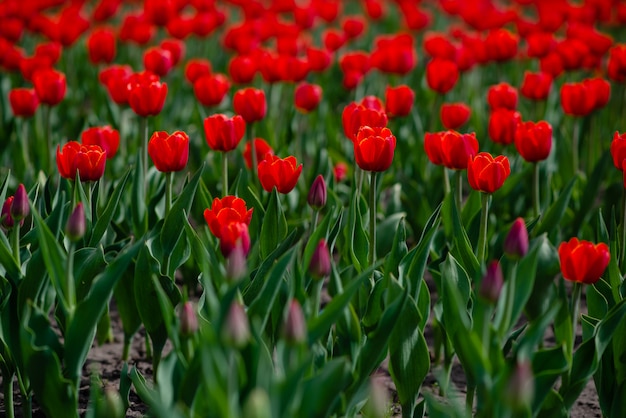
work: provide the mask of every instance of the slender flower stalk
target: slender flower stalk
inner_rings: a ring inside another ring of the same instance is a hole
[[[12,374],[9,376],[3,376],[4,400],[4,409],[6,414],[6,418],[14,418],[14,414],[13,391],[13,383],[14,375]]]
[[[460,214],[460,212],[462,208],[462,193],[463,179],[462,174],[463,176],[463,171],[459,170],[456,170],[455,175],[456,185],[455,196],[455,200],[457,208]]]
[[[539,167],[537,161],[533,165],[533,200],[532,198],[534,217],[538,217],[541,211],[540,206],[540,195],[539,186],[540,188],[539,179]]]
[[[447,196],[451,191],[451,189],[449,175],[447,168],[444,166],[442,166],[443,171],[444,189],[444,195]]]
[[[487,227],[489,211],[489,202],[490,194],[482,193],[481,196],[481,213],[479,233],[479,238],[477,250],[477,257],[479,262],[482,263],[485,259],[486,251],[487,231]]]
[[[376,260],[376,204],[377,174],[376,172],[370,172],[370,178],[371,182],[370,187],[369,201],[370,213],[369,233],[370,239],[370,246],[369,257],[370,265],[374,264]]]
[[[47,105],[43,105],[43,118],[44,130],[45,144],[44,157],[42,162],[44,167],[42,168],[45,172],[49,172],[51,163],[51,158],[50,154],[51,150],[53,150],[51,138],[51,130],[50,123],[51,107]]]
[[[582,291],[582,283],[578,282],[574,282],[572,289],[572,295],[571,300],[570,311],[572,315],[572,335],[575,342],[575,340],[579,312],[580,302]],[[572,345],[573,348],[573,342]]]
[[[228,194],[228,155],[226,152],[222,152],[222,192],[223,196],[229,195]]]
[[[165,174],[166,188],[165,213],[165,217],[167,217],[171,209],[172,204],[172,200],[173,178],[173,172],[168,172],[166,173]]]
[[[620,268],[622,268],[624,264],[625,257],[626,251],[626,187],[623,192],[622,201],[622,220],[622,235],[620,255],[619,262]]]
[[[148,130],[148,117],[141,117],[141,130],[142,134],[141,145],[142,171],[142,180],[144,183],[144,189],[146,189],[147,178],[148,156],[148,137],[149,139]]]

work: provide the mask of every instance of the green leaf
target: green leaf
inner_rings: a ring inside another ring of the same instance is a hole
[[[98,321],[110,299],[116,284],[140,249],[144,245],[143,241],[139,241],[120,253],[94,281],[89,293],[83,301],[78,304],[75,313],[66,333],[65,346],[65,365],[69,378],[76,379],[80,377],[83,365],[86,359],[94,337]]]
[[[0,265],[6,272],[7,278],[9,278],[13,284],[17,286],[17,284],[20,280],[22,275],[20,267],[18,264],[16,259],[14,258],[10,243],[4,233],[0,233]]]
[[[362,271],[364,266],[367,266],[368,261],[369,241],[363,223],[361,207],[361,198],[355,193],[350,206],[348,213],[346,236],[346,243],[348,246],[349,255],[353,265],[358,272]]]
[[[124,192],[127,181],[131,173],[131,169],[128,169],[124,176],[117,184],[112,194],[109,199],[104,211],[98,218],[92,231],[89,243],[89,247],[94,247],[100,242],[106,231],[114,215],[123,192]]]
[[[147,211],[145,197],[145,186],[143,177],[142,158],[141,153],[137,153],[133,175],[132,192],[133,199],[130,205],[132,216],[133,231],[135,236],[142,237],[147,230],[148,226]]]
[[[304,269],[308,269],[312,256],[317,246],[322,238],[326,239],[328,243],[329,232],[331,228],[331,221],[333,222],[333,226],[341,222],[343,213],[342,208],[334,208],[331,212],[326,214],[311,235],[306,244],[302,260],[302,265]]]
[[[349,383],[350,379],[350,366],[346,359],[341,357],[328,361],[318,373],[309,379],[303,382],[303,393],[307,394],[303,398],[299,410],[303,417],[308,417],[310,418],[328,416],[332,413],[334,405]]]
[[[381,256],[387,254],[394,256],[392,252],[395,246],[399,244],[404,245],[405,250],[403,255],[394,255],[398,260],[394,260],[388,257],[388,261],[397,263],[402,256],[407,252],[405,240],[399,242],[396,240],[400,239],[397,234],[401,224],[404,229],[404,220],[406,217],[406,213],[402,212],[400,213],[395,213],[386,217],[376,225],[377,237],[376,249],[377,255]],[[404,235],[406,238],[406,230],[404,230]]]
[[[76,285],[76,291],[77,301],[81,301],[88,293],[94,279],[97,275],[105,269],[107,264],[105,260],[102,247],[94,248],[86,247],[75,251],[74,256],[74,277]]]
[[[150,407],[150,413],[159,418],[182,418],[185,416],[163,400],[159,392],[150,386],[142,375],[137,371],[136,367],[133,367],[129,374],[138,396]]]
[[[563,344],[556,347],[545,349],[541,349],[535,352],[531,358],[534,380],[534,392],[532,410],[534,414],[541,410],[545,401],[552,389],[555,383],[568,368],[568,362],[566,358]]]
[[[408,248],[406,244],[406,234],[405,219],[404,221],[405,214],[402,214],[402,216],[398,222],[392,245],[391,250],[387,257],[385,265],[385,272],[388,274],[392,274],[396,277],[398,277],[398,269],[401,261],[408,252]],[[381,246],[377,244],[377,248],[381,249]]]
[[[421,316],[413,299],[409,297],[400,315],[402,320],[397,322],[393,329],[389,343],[389,370],[398,392],[398,396],[403,410],[403,416],[413,416],[413,412],[421,386],[430,368],[430,355],[426,341],[420,329],[420,322]]]
[[[270,195],[269,203],[263,219],[263,223],[261,227],[260,246],[260,253],[262,258],[266,258],[280,243],[287,236],[287,224],[283,210],[279,199],[279,195],[276,189],[273,189]]]
[[[141,320],[135,300],[134,285],[134,281],[135,279],[132,268],[128,268],[123,274],[114,289],[114,293],[115,303],[121,320],[125,338],[127,340],[131,338],[139,328],[141,324]]]
[[[442,205],[442,212],[444,227],[448,224],[452,225],[451,231],[452,235],[449,239],[454,243],[451,253],[460,259],[464,268],[471,277],[475,277],[481,271],[480,263],[473,250],[465,228],[461,221],[460,217],[453,194],[449,193],[445,198]]]
[[[558,198],[547,210],[544,217],[540,221],[536,228],[533,231],[533,235],[538,236],[545,232],[549,234],[559,225],[568,206],[572,193],[574,187],[579,177],[575,176],[570,181],[563,191],[561,191]]]

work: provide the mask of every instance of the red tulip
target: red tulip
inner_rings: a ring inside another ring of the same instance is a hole
[[[152,74],[144,72],[131,76],[131,80],[128,84],[128,102],[130,106],[137,115],[144,117],[158,115],[161,111],[163,107],[167,93],[167,84],[159,82],[157,77]]]
[[[618,170],[623,170],[624,165],[624,160],[626,160],[626,133],[615,132],[611,143],[610,150],[612,157],[614,165]]]
[[[510,166],[508,157],[501,155],[494,158],[490,153],[482,152],[469,159],[467,167],[468,182],[473,189],[485,193],[493,193],[499,189],[510,174]]]
[[[562,274],[564,279],[579,283],[592,284],[596,283],[604,272],[610,260],[610,252],[608,246],[604,243],[594,244],[588,241],[581,240],[575,237],[568,241],[560,244],[558,250]]]
[[[434,32],[425,34],[423,43],[424,49],[429,56],[433,58],[437,57],[453,61],[456,59],[457,53],[457,48],[445,34]]]
[[[253,58],[249,56],[238,55],[232,58],[228,66],[228,72],[233,82],[240,84],[251,83],[258,70],[258,66]]]
[[[11,230],[16,223],[11,215],[11,208],[13,204],[14,200],[14,196],[9,196],[4,202],[2,208],[0,216],[0,225],[6,230]],[[22,219],[22,221],[20,221],[20,225],[24,224]]]
[[[81,142],[85,145],[99,145],[106,153],[106,158],[110,159],[117,153],[120,140],[119,130],[114,129],[109,125],[99,127],[91,127],[84,131],[81,136]]]
[[[587,45],[583,42],[577,39],[568,38],[558,43],[556,49],[557,54],[560,56],[563,67],[566,70],[573,70],[582,68],[585,57],[589,55],[590,51]]]
[[[520,90],[520,93],[525,97],[532,100],[546,100],[549,94],[552,84],[553,79],[551,75],[541,72],[537,73],[533,73],[526,71],[524,77]]]
[[[316,109],[321,101],[323,92],[320,85],[303,82],[296,87],[294,94],[294,100],[296,109],[297,109],[303,113],[307,113]]]
[[[52,106],[59,104],[64,98],[66,91],[66,79],[63,73],[50,68],[46,68],[36,72],[33,77],[33,81],[35,90],[40,102]]]
[[[562,107],[564,112],[569,115],[578,116],[586,116],[594,110],[596,103],[596,98],[593,90],[583,83],[566,83],[562,85],[560,94]]]
[[[230,195],[220,198],[214,198],[211,208],[205,209],[204,214],[205,220],[214,236],[218,238],[222,238],[221,233],[222,226],[235,222],[249,225],[252,219],[253,209],[247,209],[245,201],[238,197]]]
[[[146,44],[153,38],[155,31],[155,27],[142,15],[128,15],[124,17],[121,25],[119,35],[119,39],[124,42],[133,42],[142,45]]]
[[[331,29],[326,30],[322,35],[323,42],[324,46],[328,51],[332,52],[336,51],[344,45],[347,39],[344,33],[336,29]]]
[[[505,145],[511,144],[515,138],[515,132],[519,123],[521,122],[521,116],[519,112],[505,108],[498,108],[491,113],[490,115],[488,127],[489,136],[493,142]]]
[[[286,194],[290,192],[296,185],[302,170],[302,164],[298,165],[295,157],[292,156],[282,159],[274,155],[266,155],[266,159],[258,163],[258,176],[263,189],[269,192],[275,187],[279,193]]]
[[[221,226],[220,235],[221,235],[220,242],[220,249],[224,257],[228,258],[235,248],[239,247],[244,255],[247,255],[250,249],[250,238],[247,224],[240,222],[231,222]]]
[[[160,46],[162,50],[169,51],[171,55],[172,65],[175,66],[180,62],[183,57],[185,53],[185,44],[181,41],[177,39],[166,39],[160,42]]]
[[[266,158],[267,155],[274,155],[274,152],[270,145],[262,138],[255,138],[254,141],[255,148],[257,159],[257,164]],[[252,169],[251,146],[250,141],[246,141],[243,152],[243,157],[246,165],[248,169]]]
[[[371,66],[384,73],[404,75],[413,70],[417,62],[413,41],[413,37],[407,34],[402,34],[398,35],[385,37],[378,37],[375,41],[375,47],[371,55]]]
[[[528,46],[527,55],[534,58],[541,58],[545,56],[556,48],[556,41],[554,38],[554,34],[550,32],[535,32],[526,37],[526,42]]]
[[[552,140],[552,128],[550,124],[545,121],[536,122],[528,121],[518,124],[515,134],[515,146],[521,156],[528,162],[536,162],[544,160],[548,157],[551,150]]]
[[[197,100],[204,106],[216,106],[220,104],[230,89],[230,83],[226,76],[222,74],[211,74],[207,75],[204,75],[197,79],[196,80],[193,85],[194,94]]]
[[[496,29],[489,32],[485,39],[485,44],[487,51],[490,60],[500,62],[509,60],[515,57],[517,53],[518,43],[519,41],[517,36],[505,29]]]
[[[424,138],[424,148],[427,155],[429,159],[433,164],[438,165],[443,165],[443,159],[442,142],[443,136],[446,132],[437,132],[433,133],[429,132],[426,132]]]
[[[365,31],[366,23],[364,19],[360,16],[356,15],[357,16],[348,16],[344,18],[342,24],[342,28],[347,39],[349,40],[357,38]]]
[[[333,168],[333,175],[335,179],[336,182],[340,182],[344,180],[347,176],[348,170],[348,165],[342,162],[338,162]]]
[[[583,83],[587,88],[591,95],[595,98],[594,103],[594,110],[598,110],[604,107],[608,103],[610,96],[610,91],[611,87],[610,83],[606,80],[597,76],[596,78],[587,79],[583,80]]]
[[[517,109],[518,94],[517,89],[509,84],[505,82],[492,86],[488,89],[487,100],[491,110],[502,108],[513,110]]]
[[[71,180],[75,180],[77,171],[79,173],[81,181],[96,181],[100,179],[104,173],[106,158],[106,153],[99,145],[83,145],[75,141],[70,141],[64,145],[62,150],[57,145],[57,165],[60,175],[65,178]]]
[[[226,152],[230,151],[236,148],[243,137],[245,133],[245,121],[240,115],[236,115],[230,118],[222,114],[215,114],[204,119],[204,127],[207,143],[212,150]]]
[[[309,47],[306,50],[306,55],[308,62],[310,71],[315,72],[322,72],[326,70],[330,65],[332,60],[332,56],[327,50],[319,48]]]
[[[116,51],[116,37],[112,29],[107,27],[103,27],[93,31],[87,40],[87,48],[90,61],[94,64],[103,63],[111,63],[115,57]]]
[[[562,74],[564,70],[563,62],[560,56],[556,52],[552,52],[540,59],[540,71],[548,74],[555,78]]]
[[[99,80],[106,88],[109,95],[114,102],[119,105],[124,105],[128,104],[129,88],[128,82],[133,73],[131,67],[126,65],[114,65],[102,70],[99,75]]]
[[[177,131],[171,134],[171,135],[164,131],[158,131],[153,133],[148,143],[148,152],[157,170],[164,173],[175,172],[183,170],[187,164],[189,152],[189,139],[186,133],[181,131]]]
[[[147,49],[144,53],[143,57],[144,69],[162,77],[168,74],[174,65],[171,51],[163,49],[159,47],[153,47]]]
[[[36,56],[36,55],[32,57],[24,57],[20,62],[20,71],[22,75],[25,80],[32,81],[33,76],[35,72],[44,69],[52,69],[52,63],[49,57],[45,56]]]
[[[622,82],[626,81],[626,44],[618,44],[613,47],[610,50],[607,70],[609,78],[617,82]],[[623,9],[626,10],[626,5]]]
[[[445,103],[441,105],[440,113],[440,117],[443,125],[446,129],[451,130],[455,130],[459,128],[465,124],[470,118],[471,110],[469,106],[463,103]]]
[[[456,62],[439,58],[434,58],[426,65],[426,77],[429,88],[441,94],[445,94],[453,88],[459,77],[459,71]]]
[[[406,85],[401,85],[395,88],[387,86],[385,94],[385,111],[390,117],[407,116],[410,112],[413,106],[415,99],[415,94],[413,90]]]
[[[14,88],[9,93],[9,100],[13,114],[17,117],[32,117],[35,113],[39,104],[39,100],[34,89],[30,88]]]
[[[471,133],[461,134],[455,131],[450,130],[445,132],[441,136],[441,153],[443,165],[449,169],[462,170],[467,168],[470,157],[474,157],[478,151],[478,142],[474,132]]]
[[[250,123],[261,120],[265,117],[267,109],[265,94],[263,90],[254,88],[247,88],[236,91],[233,100],[233,105],[235,112],[241,115],[247,123]]]
[[[348,139],[355,141],[361,126],[380,127],[386,127],[388,120],[386,113],[382,109],[378,109],[365,106],[363,101],[359,104],[352,102],[345,107],[342,113],[342,121],[344,133]]]
[[[380,172],[387,170],[392,164],[396,143],[396,138],[388,128],[362,126],[359,130],[356,140],[354,142],[354,147],[355,161],[360,168],[367,171]]]
[[[187,63],[185,67],[185,77],[188,82],[193,85],[196,81],[203,76],[212,74],[212,66],[209,60],[198,58],[191,58]]]

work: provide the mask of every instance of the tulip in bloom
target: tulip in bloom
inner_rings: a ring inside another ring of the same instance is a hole
[[[590,242],[573,237],[567,242],[560,243],[558,250],[561,267],[561,271],[564,279],[578,283],[593,284],[598,281],[608,265],[610,258],[610,254],[608,246],[604,243],[600,243],[596,245]]]
[[[211,208],[205,209],[204,214],[205,220],[214,236],[218,238],[222,238],[222,227],[230,223],[242,223],[249,225],[252,219],[253,209],[247,209],[245,201],[238,197],[230,195],[220,198],[214,198]]]
[[[237,55],[230,60],[228,67],[228,73],[233,82],[240,84],[251,83],[258,70],[258,66],[253,58],[249,56]]]
[[[583,83],[591,93],[594,98],[594,103],[593,110],[598,110],[604,107],[608,103],[610,96],[610,91],[611,87],[609,81],[599,77],[588,79],[583,80]]]
[[[354,142],[354,147],[355,159],[358,166],[365,171],[380,172],[387,170],[391,165],[393,158],[396,145],[396,138],[388,128],[362,126],[359,130],[357,138]]]
[[[356,139],[359,130],[361,126],[380,127],[386,127],[388,122],[387,116],[381,105],[374,101],[364,98],[359,105],[358,103],[352,102],[345,107],[342,113],[342,123],[345,136],[353,141]]]
[[[426,135],[424,147],[430,161],[438,165],[443,165],[448,169],[462,170],[467,168],[469,158],[475,156],[478,151],[478,142],[474,133],[461,134],[455,131],[450,130]]]
[[[415,98],[415,93],[411,88],[405,85],[401,85],[395,88],[387,86],[385,94],[385,111],[390,117],[407,116],[411,111]]]
[[[164,131],[159,131],[153,133],[148,143],[148,153],[158,171],[166,173],[180,171],[184,169],[188,162],[189,148],[189,139],[187,134],[181,131],[177,131],[171,134],[171,135]]]
[[[143,58],[144,68],[149,71],[162,77],[168,74],[173,67],[174,64],[171,52],[160,47],[150,47],[144,53]]]
[[[622,170],[624,166],[624,162],[626,159],[626,133],[615,132],[611,143],[610,150],[612,157],[614,165],[617,169]]]
[[[183,57],[185,53],[185,44],[181,41],[177,39],[164,39],[160,44],[161,50],[169,51],[171,55],[172,65],[175,66],[178,64]]]
[[[510,174],[510,163],[506,156],[501,155],[494,158],[490,153],[482,152],[469,159],[467,167],[468,182],[473,189],[485,193],[493,193],[499,189]]]
[[[500,83],[490,87],[487,96],[487,101],[492,111],[500,108],[504,108],[514,110],[517,108],[518,97],[518,93],[516,88],[507,83]]]
[[[442,33],[431,32],[425,34],[423,44],[425,52],[431,57],[437,57],[452,60],[456,60],[457,51],[456,47],[446,35]]]
[[[254,141],[255,148],[257,160],[257,163],[265,159],[267,155],[274,155],[274,152],[270,145],[262,138],[255,138]],[[252,165],[251,146],[250,141],[247,141],[244,147],[243,154],[244,160],[246,165],[248,169],[252,169]]]
[[[83,145],[75,141],[70,141],[61,148],[57,145],[57,165],[60,175],[65,178],[71,180],[75,180],[77,171],[79,173],[81,181],[96,181],[100,179],[104,173],[106,158],[106,153],[99,145]]]
[[[549,94],[552,84],[553,79],[550,74],[541,72],[537,73],[533,73],[526,71],[520,89],[520,93],[525,97],[532,100],[546,100]]]
[[[203,106],[216,106],[220,104],[230,89],[230,83],[225,75],[221,74],[208,74],[200,77],[194,82],[193,87],[195,97]]]
[[[245,133],[245,121],[240,115],[236,115],[230,118],[223,114],[215,114],[204,119],[204,127],[207,143],[211,149],[218,151],[227,152],[236,148],[243,137]]]
[[[270,193],[275,186],[279,193],[286,194],[290,192],[296,185],[302,170],[302,164],[297,165],[296,157],[292,156],[282,159],[274,155],[266,155],[266,159],[258,163],[258,172],[259,180],[263,189]]]
[[[550,124],[545,121],[536,122],[528,121],[519,124],[515,132],[515,146],[521,156],[528,162],[533,163],[544,160],[548,157],[551,150],[552,140],[552,128]]]
[[[127,65],[113,65],[99,72],[99,80],[106,88],[109,95],[114,102],[119,105],[124,105],[128,104],[129,88],[129,81],[133,73],[132,68]]]
[[[100,28],[93,31],[87,40],[87,47],[89,59],[93,64],[104,63],[108,64],[112,62],[116,53],[116,38],[112,29],[104,27],[105,28]]]
[[[469,106],[463,103],[443,103],[440,109],[440,117],[444,127],[449,130],[456,130],[465,124],[470,119],[471,110]]]
[[[514,58],[517,53],[518,44],[519,40],[517,36],[505,29],[494,29],[486,36],[485,41],[486,48],[490,60],[500,62],[506,61]]]
[[[426,77],[429,88],[441,94],[445,94],[453,88],[459,77],[459,71],[455,62],[453,61],[440,58],[434,58],[426,65]]]
[[[247,123],[250,123],[261,120],[266,116],[267,107],[265,93],[263,90],[254,88],[247,88],[236,91],[233,100],[233,106],[236,113],[242,116]]]
[[[30,88],[14,88],[9,93],[9,101],[13,114],[17,117],[23,117],[25,118],[32,117],[35,113],[39,105],[39,100],[34,89]]]
[[[612,80],[622,83],[626,80],[626,44],[618,44],[610,49],[609,56],[607,71],[608,73],[608,77]]]
[[[489,120],[488,129],[490,138],[496,143],[507,145],[513,143],[515,138],[515,134],[518,124],[521,123],[521,115],[517,111],[504,108],[498,108],[491,113]]]
[[[307,113],[316,109],[321,101],[323,92],[320,85],[303,82],[296,87],[294,94],[294,100],[296,109],[303,113]]]
[[[594,95],[594,91],[589,88],[589,86],[582,83],[564,83],[561,88],[561,104],[564,112],[569,115],[578,116],[585,116],[589,114],[594,110],[596,103],[596,99]]]
[[[81,142],[85,145],[99,145],[106,153],[107,160],[108,159],[112,158],[118,151],[120,139],[119,132],[111,127],[110,125],[99,127],[91,127],[84,131],[81,136]]]
[[[130,106],[136,114],[143,117],[154,116],[159,114],[163,107],[167,93],[167,84],[159,81],[157,77],[150,73],[145,72],[136,74],[128,84],[128,102]]]
[[[40,102],[52,106],[59,104],[64,98],[66,91],[66,79],[64,74],[51,68],[47,68],[36,71],[33,77],[34,88]]]
[[[192,58],[186,63],[184,74],[185,74],[185,78],[189,83],[193,85],[197,79],[203,76],[212,74],[212,66],[209,60],[198,58]]]

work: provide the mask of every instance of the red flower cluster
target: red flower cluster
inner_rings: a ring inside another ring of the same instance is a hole
[[[159,131],[153,133],[148,143],[148,153],[158,171],[166,173],[180,171],[184,169],[188,162],[189,148],[189,139],[186,133],[181,131],[177,131],[171,134],[171,135],[164,131]]]
[[[595,78],[591,79],[586,79],[578,83],[566,83],[561,86],[561,104],[564,112],[569,115],[576,116],[585,116],[596,110],[603,108],[608,102],[610,94],[610,86],[609,82],[601,78]]]
[[[78,171],[81,181],[96,181],[100,179],[104,173],[106,160],[106,153],[99,145],[83,145],[75,141],[70,141],[63,146],[62,150],[57,145],[57,165],[60,175],[65,178],[71,180],[75,180]]]
[[[236,148],[243,137],[245,133],[246,124],[244,120],[240,115],[236,115],[230,118],[223,114],[218,114],[207,117],[204,121],[204,127],[207,143],[212,150],[226,152],[230,151]]]
[[[461,134],[453,130],[449,130],[444,132],[430,133],[425,133],[424,145],[427,156],[432,163],[438,165],[442,165],[449,169],[462,170],[467,168],[469,159],[475,156],[478,151],[479,145],[475,133]]]
[[[223,199],[215,198],[211,207],[204,210],[204,217],[213,235],[220,240],[220,248],[224,257],[228,257],[233,250],[238,246],[245,256],[248,254],[250,247],[250,240],[248,228],[252,218],[253,209],[247,209],[245,200],[237,197],[229,195],[222,198]]]
[[[362,99],[360,103],[352,102],[345,107],[342,113],[342,121],[344,132],[346,137],[353,141],[356,139],[359,130],[361,126],[380,127],[386,127],[388,122],[387,114],[385,112],[382,102],[376,96],[368,96]]]
[[[490,153],[482,152],[469,159],[467,167],[468,182],[473,189],[485,193],[493,193],[501,187],[510,174],[510,163],[506,156],[501,155],[494,158]]]
[[[98,145],[105,151],[107,159],[111,159],[118,151],[120,139],[119,131],[113,128],[109,125],[99,127],[91,127],[84,131],[81,136],[81,142],[85,145]]]
[[[560,244],[558,250],[562,274],[564,279],[579,283],[590,284],[594,284],[600,279],[610,260],[610,254],[608,246],[604,243],[594,244],[588,241],[581,240],[575,237],[567,241]]]
[[[387,170],[392,164],[396,143],[396,138],[387,127],[378,127],[362,126],[359,130],[356,140],[354,142],[354,149],[355,159],[358,166],[365,171],[380,172]]]
[[[264,159],[258,163],[258,175],[260,183],[264,190],[271,192],[274,187],[279,193],[286,194],[292,191],[297,183],[302,170],[302,164],[298,165],[295,156],[290,156],[283,159],[271,154],[266,154]]]

